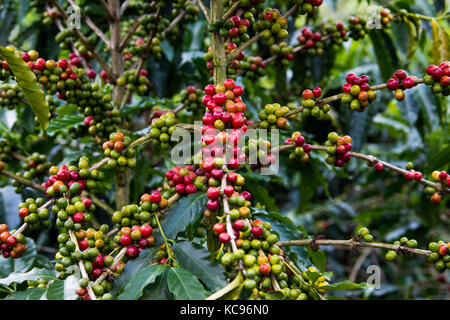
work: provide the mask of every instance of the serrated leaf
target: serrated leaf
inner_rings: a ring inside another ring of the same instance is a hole
[[[24,291],[16,292],[7,296],[4,300],[46,300],[45,296],[46,288],[29,288],[31,289],[27,289]]]
[[[13,283],[21,283],[28,280],[46,279],[48,280],[52,279],[56,279],[55,271],[53,270],[44,269],[38,268],[33,268],[33,269],[29,271],[24,273],[20,272],[16,272],[12,273],[7,277],[2,279],[0,279],[0,284],[6,285],[7,286]]]
[[[227,285],[226,277],[224,273],[224,269],[218,262],[210,260],[210,253],[203,247],[189,241],[179,241],[181,242],[174,243],[172,247],[177,261],[181,267],[192,273],[202,281],[209,290],[215,291]]]
[[[151,265],[140,270],[128,281],[122,289],[120,295],[116,298],[119,300],[137,300],[142,296],[144,288],[148,285],[154,283],[159,275],[160,276],[166,269],[168,267],[164,265]]]
[[[204,212],[205,206],[207,201],[207,197],[205,193],[195,193],[183,198],[179,200],[172,206],[168,210],[164,215],[164,219],[161,224],[163,230],[167,238],[171,239],[175,239],[178,234],[187,230],[192,232],[194,224],[198,223]],[[159,233],[157,237],[160,237]]]
[[[83,124],[84,118],[84,116],[79,114],[68,114],[61,117],[58,117],[51,120],[49,126],[48,124],[47,133],[51,136],[60,131],[62,131],[66,130],[70,128],[76,127]]]
[[[76,300],[78,296],[75,291],[79,288],[78,281],[80,280],[74,275],[67,277],[64,281],[60,280],[56,280],[50,283],[47,288],[46,292],[46,296],[47,300]]]
[[[172,268],[168,274],[168,285],[169,289],[174,295],[175,299],[180,300],[203,300],[206,296],[205,290],[200,282],[193,274],[182,268]]]
[[[321,289],[338,291],[336,290],[355,290],[368,288],[370,286],[366,284],[368,283],[363,282],[359,283],[359,284],[351,282],[352,281],[346,280],[345,281],[337,283],[333,283],[328,285],[325,285],[320,287]]]
[[[50,112],[49,111],[49,104],[45,98],[45,94],[39,85],[35,75],[30,68],[16,52],[12,52],[4,47],[0,46],[0,55],[8,64],[15,77],[15,79],[21,88],[28,103],[32,109],[42,127],[43,131],[46,130],[49,123]]]

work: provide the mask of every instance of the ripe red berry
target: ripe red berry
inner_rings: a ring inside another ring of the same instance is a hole
[[[215,200],[219,198],[220,192],[218,188],[214,187],[209,187],[207,191],[207,195],[209,199],[211,199]]]
[[[234,187],[230,185],[226,185],[224,188],[224,190],[223,190],[225,195],[230,196],[232,195],[234,191]]]
[[[132,243],[133,240],[132,240],[131,236],[127,234],[123,234],[120,238],[120,244],[124,246],[126,246]]]
[[[389,80],[388,80],[387,84],[387,88],[392,91],[398,89],[399,85],[399,81],[395,79],[391,79]]]
[[[446,180],[448,176],[447,172],[443,171],[442,170],[439,174],[439,179],[442,180]]]
[[[152,234],[153,230],[151,226],[149,225],[143,225],[141,228],[141,233],[142,237],[148,237]]]
[[[322,94],[322,89],[318,87],[313,90],[313,94],[315,98],[320,98],[320,97]]]
[[[382,171],[384,168],[383,164],[378,162],[377,162],[374,167],[376,167],[374,168],[378,171]]]
[[[224,232],[219,235],[219,241],[223,243],[228,243],[231,239],[230,235],[228,233]]]
[[[207,207],[207,209],[212,210],[217,210],[219,208],[219,204],[220,204],[218,200],[215,200],[212,199],[208,200],[206,205]]]
[[[162,197],[161,193],[155,191],[151,193],[150,200],[152,203],[156,203],[156,204],[160,203],[160,202],[162,198]]]
[[[312,91],[308,89],[306,90],[304,90],[302,94],[303,99],[312,99],[314,96],[313,91]]]
[[[83,213],[77,212],[79,213],[75,213],[72,218],[75,223],[83,223],[85,219],[85,217]]]
[[[222,233],[226,232],[226,227],[224,223],[221,223],[219,222],[215,224],[213,228],[214,232],[218,235],[220,235]]]
[[[254,225],[252,229],[252,233],[254,237],[258,238],[262,235],[263,231],[263,229],[258,225]]]
[[[136,257],[139,253],[139,250],[134,246],[129,246],[127,249],[127,255],[132,258]]]

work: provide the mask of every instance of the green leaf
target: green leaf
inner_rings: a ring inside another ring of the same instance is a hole
[[[164,216],[164,220],[162,221],[161,226],[167,238],[171,239],[175,239],[178,234],[187,230],[187,235],[192,235],[196,225],[198,225],[199,221],[203,214],[207,200],[207,197],[205,193],[195,193],[181,199],[168,209]],[[161,237],[159,233],[157,237]]]
[[[370,39],[371,39],[377,60],[383,79],[386,81],[391,77],[394,72],[395,65],[397,64],[397,59],[396,52],[391,40],[384,32],[380,32],[376,30],[369,32]]]
[[[192,273],[202,281],[209,290],[215,291],[227,285],[226,277],[224,271],[224,269],[218,262],[210,260],[210,253],[203,247],[189,241],[179,241],[181,242],[174,243],[172,247],[177,261],[181,267]]]
[[[44,132],[49,124],[50,115],[48,102],[45,98],[45,94],[38,84],[35,74],[31,70],[29,66],[14,52],[12,52],[6,48],[0,46],[0,55],[8,64],[15,77],[15,79],[21,88],[28,103],[37,117]]]
[[[339,283],[335,283],[327,285],[321,286],[320,289],[330,290],[353,290],[364,289],[369,287],[366,282],[362,282],[358,284],[347,280],[344,281]]]
[[[325,270],[326,260],[326,256],[324,252],[319,250],[320,251],[312,251],[309,247],[310,251],[310,256],[313,263],[319,270],[320,272],[324,272]]]
[[[155,282],[157,277],[159,276],[166,270],[167,266],[163,265],[152,265],[138,271],[125,285],[122,289],[120,295],[116,298],[119,300],[135,300],[139,299],[142,295],[143,291],[146,286]]]
[[[119,278],[115,281],[113,290],[111,292],[112,294],[116,294],[120,295],[123,289],[126,285],[129,280],[140,270],[150,265],[150,264],[155,257],[155,253],[160,249],[146,249],[139,254],[138,258],[131,260],[127,262],[123,272]]]
[[[79,288],[78,281],[80,280],[74,275],[72,275],[68,277],[63,281],[61,280],[56,280],[50,283],[47,288],[46,295],[47,300],[76,300],[78,296],[75,291]]]
[[[53,135],[58,132],[66,130],[70,128],[76,127],[83,124],[84,118],[84,116],[79,114],[68,114],[61,117],[53,118],[48,126],[47,130],[48,134],[52,136]]]
[[[4,300],[45,300],[45,296],[46,288],[31,288],[24,291],[16,292],[7,296]]]
[[[180,300],[202,300],[207,296],[204,289],[200,282],[193,274],[182,268],[172,268],[168,274],[168,285],[169,289],[174,295],[175,299]]]
[[[174,300],[173,294],[169,290],[167,278],[168,273],[170,269],[166,267],[162,275],[158,276],[155,282],[145,287],[141,300]]]
[[[10,274],[7,278],[0,279],[0,284],[6,285],[10,285],[12,283],[21,283],[28,280],[46,279],[50,280],[51,279],[56,279],[55,271],[54,270],[42,269],[38,268],[34,268],[28,272],[23,273],[19,272],[15,272]]]

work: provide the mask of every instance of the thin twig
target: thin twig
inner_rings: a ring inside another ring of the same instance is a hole
[[[162,33],[163,37],[166,37],[167,34],[181,21],[186,14],[186,11],[184,10],[182,10],[177,16],[170,24]]]
[[[398,252],[410,253],[425,256],[430,256],[431,251],[427,250],[405,247],[407,246],[396,245],[384,243],[376,242],[364,242],[358,241],[354,239],[343,240],[317,239],[306,239],[302,240],[279,241],[276,245],[280,247],[293,246],[309,246],[313,245],[322,246],[332,246],[353,248],[355,249],[360,247],[379,248],[397,251]]]
[[[202,0],[195,0],[195,1],[198,5],[203,13],[208,23],[211,24],[211,19],[209,10],[205,5]]]

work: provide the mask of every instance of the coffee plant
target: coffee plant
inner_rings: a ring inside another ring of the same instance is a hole
[[[448,298],[450,259],[449,208],[450,178],[449,102],[450,86],[450,37],[448,5],[441,1],[380,1],[386,8],[362,1],[276,0],[147,1],[141,0],[38,0],[28,1],[0,1],[0,173],[1,177],[0,244],[0,299],[154,300],[159,299],[324,300],[342,298]],[[381,287],[369,280],[364,268],[378,266]]]

